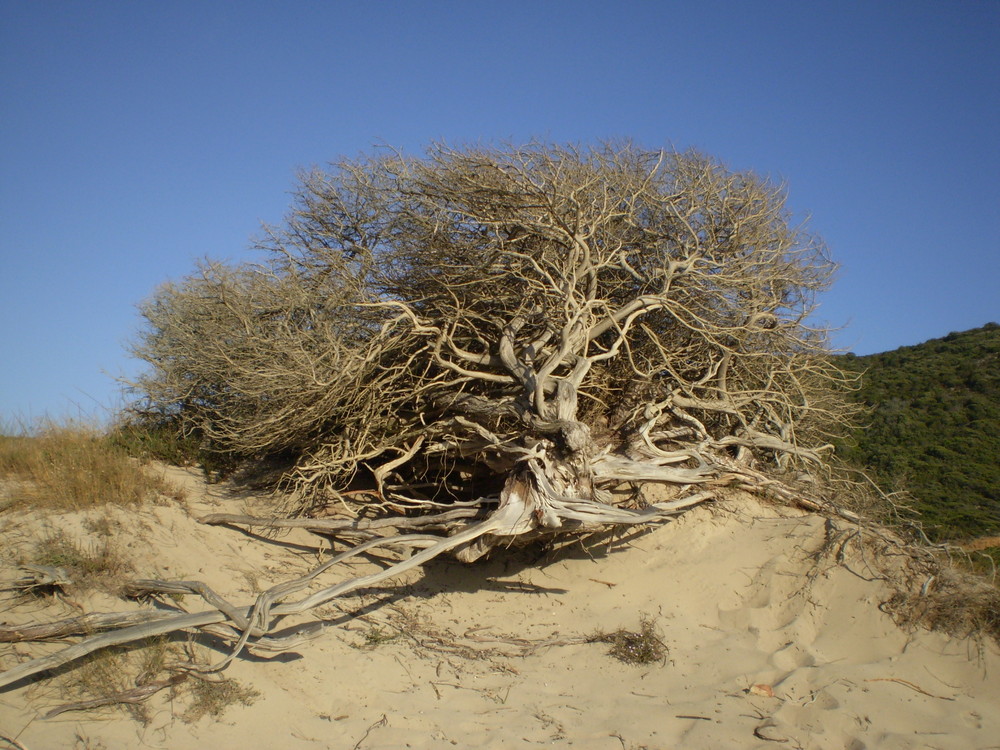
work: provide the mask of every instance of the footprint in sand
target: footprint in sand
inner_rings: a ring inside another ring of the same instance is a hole
[[[785,670],[792,670],[803,667],[809,667],[814,666],[816,662],[814,656],[795,643],[787,643],[784,647],[774,653],[771,657],[770,661],[775,667]]]

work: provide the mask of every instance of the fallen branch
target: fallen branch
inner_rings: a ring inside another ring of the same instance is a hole
[[[956,699],[951,697],[937,695],[930,693],[911,682],[900,678],[872,678],[864,680],[867,682],[874,682],[878,681],[887,682],[894,682],[905,686],[917,692],[926,696],[938,699],[953,701]]]
[[[158,692],[166,688],[174,686],[187,679],[188,675],[183,673],[178,673],[164,680],[150,682],[125,691],[101,698],[65,704],[52,709],[42,716],[45,721],[68,711],[88,710],[110,705],[129,704],[139,704],[147,700]]]
[[[480,508],[459,508],[442,513],[425,516],[369,519],[322,519],[300,518],[265,518],[245,515],[220,513],[207,515],[199,519],[199,523],[210,525],[231,525],[254,526],[277,529],[304,529],[311,532],[327,533],[336,531],[402,528],[417,528],[442,524],[458,520],[473,518],[481,513]]]
[[[0,742],[6,743],[8,745],[14,750],[29,750],[26,746],[19,742],[15,739],[7,736],[3,734],[0,734]],[[8,750],[5,747],[4,750]]]
[[[387,718],[384,713],[380,719],[368,727],[364,734],[353,747],[353,750],[358,750],[363,742],[367,739],[372,730],[388,725]]]
[[[24,592],[46,587],[63,588],[73,583],[66,570],[61,567],[23,564],[20,568],[29,574],[19,579],[7,582],[0,589],[0,591],[20,591]]]
[[[119,613],[93,613],[49,623],[31,624],[15,626],[0,627],[0,642],[36,641],[75,635],[89,634],[94,632],[152,622],[170,617],[173,613],[161,611],[136,611]]]

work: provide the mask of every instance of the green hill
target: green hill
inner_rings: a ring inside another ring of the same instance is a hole
[[[1000,533],[1000,326],[992,322],[983,327],[883,353],[864,356],[844,355],[839,363],[847,369],[865,373],[856,398],[872,409],[864,425],[838,451],[852,464],[866,468],[885,489],[907,491],[929,536],[939,539],[959,539]]]

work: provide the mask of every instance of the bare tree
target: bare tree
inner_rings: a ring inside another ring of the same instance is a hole
[[[257,266],[208,265],[179,284],[165,286],[141,309],[149,324],[134,352],[151,366],[138,385],[148,411],[172,418],[216,447],[243,458],[291,456],[290,482],[310,508],[333,506],[345,517],[268,520],[218,515],[210,521],[304,526],[376,546],[408,546],[422,549],[378,576],[379,581],[446,551],[474,560],[500,540],[662,520],[710,498],[720,484],[772,476],[796,466],[821,464],[828,433],[846,413],[836,391],[844,378],[831,362],[825,332],[808,326],[815,296],[829,284],[833,267],[821,242],[790,223],[782,189],[750,173],[734,173],[701,154],[643,150],[626,143],[583,149],[535,143],[526,146],[456,150],[437,145],[419,159],[392,153],[303,174],[291,215],[261,243],[268,260]],[[301,581],[277,586],[248,609],[219,603],[191,628],[228,620],[244,642],[267,635],[271,615],[315,606],[356,587],[342,583],[293,604],[276,604],[307,585]],[[674,488],[656,502],[616,490],[648,483]],[[143,582],[153,590],[174,591],[179,584]]]
[[[377,485],[380,500],[393,507],[427,507],[484,497],[503,504],[514,489],[523,494],[534,525],[619,519],[607,506],[606,490],[624,481],[698,485],[737,463],[785,466],[789,460],[817,462],[839,408],[831,389],[842,377],[829,361],[825,332],[807,327],[815,294],[827,286],[833,269],[821,242],[789,224],[782,190],[751,174],[732,173],[702,155],[644,151],[628,145],[587,150],[533,144],[522,148],[457,150],[436,146],[422,159],[390,155],[305,174],[286,228],[272,230],[264,246],[272,256],[266,267],[209,267],[180,286],[166,286],[143,310],[151,326],[136,353],[154,367],[140,385],[156,408],[174,414],[219,446],[242,456],[296,451],[295,484],[316,499],[344,493],[361,474]]]

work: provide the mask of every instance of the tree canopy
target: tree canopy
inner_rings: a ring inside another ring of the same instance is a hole
[[[191,594],[207,603],[205,611],[116,616],[110,630],[0,674],[0,687],[81,658],[92,651],[181,630],[202,630],[231,641],[231,653],[211,670],[221,670],[246,647],[285,650],[298,639],[276,636],[274,624],[408,571],[446,552],[470,561],[509,541],[589,532],[616,525],[663,522],[734,485],[764,487],[779,498],[813,509],[827,507],[817,496],[793,489],[782,473],[822,467],[829,433],[849,412],[837,390],[844,380],[828,350],[824,332],[808,326],[815,295],[827,286],[833,269],[822,242],[790,223],[782,189],[750,173],[737,173],[700,154],[643,150],[627,143],[583,149],[535,142],[526,146],[462,149],[434,146],[419,158],[390,153],[304,173],[290,216],[261,242],[266,260],[256,265],[207,264],[189,278],[163,287],[141,307],[147,324],[133,351],[150,366],[136,386],[141,396],[134,413],[243,462],[284,465],[286,483],[300,495],[299,518],[214,514],[199,521],[276,528],[305,528],[347,545],[305,575],[273,585],[247,606],[228,602],[201,581],[138,580],[127,588],[133,596]],[[398,559],[376,572],[320,586],[320,577],[336,565],[375,548]]]
[[[642,149],[628,143],[585,148],[533,143],[523,146],[452,148],[435,145],[419,158],[388,152],[302,173],[290,216],[259,243],[266,260],[256,265],[205,264],[195,275],[161,288],[141,309],[148,325],[133,351],[151,367],[138,383],[143,413],[169,419],[216,450],[244,459],[285,458],[293,486],[313,504],[335,501],[346,511],[408,516],[445,507],[492,514],[516,501],[505,534],[644,521],[704,497],[703,487],[738,467],[765,469],[820,462],[831,431],[846,413],[837,391],[843,377],[830,358],[825,331],[808,325],[816,295],[828,286],[834,268],[821,241],[791,222],[783,189],[751,173],[733,172],[705,155]],[[651,482],[672,488],[675,506],[649,505],[636,495],[613,500],[611,490]]]

